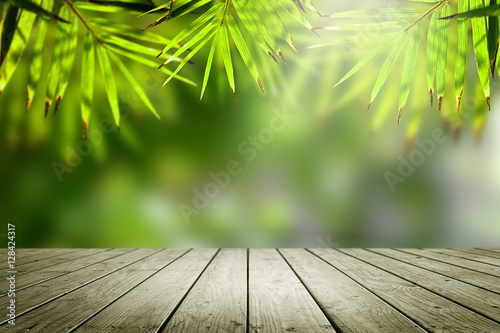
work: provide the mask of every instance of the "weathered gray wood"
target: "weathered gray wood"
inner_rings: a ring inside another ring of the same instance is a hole
[[[412,254],[391,249],[370,249],[370,250],[399,260],[434,272],[439,273],[452,278],[498,293],[500,293],[500,278],[465,268],[427,258]]]
[[[453,249],[431,249],[431,251],[448,255],[459,258],[471,260],[492,265],[499,266],[498,271],[500,274],[500,259],[495,258],[486,256],[485,255],[476,253],[474,250],[465,250],[461,251]]]
[[[499,258],[500,260],[500,253],[483,249],[457,249],[457,250],[462,252],[473,253],[481,255],[485,257]]]
[[[334,332],[333,328],[314,300],[287,264],[275,249],[249,249],[249,331],[258,333],[293,332]]]
[[[77,328],[75,332],[94,332],[98,333],[109,332],[155,332],[161,329],[164,322],[175,310],[200,275],[214,257],[218,250],[212,249],[205,249],[201,250],[192,250],[165,268],[155,274],[108,306]]]
[[[66,333],[79,324],[100,311],[107,306],[132,290],[154,274],[166,267],[187,251],[174,249],[166,251],[161,251],[129,266],[124,267],[50,302],[27,313],[16,319],[15,331],[10,326],[7,332],[15,332]],[[5,326],[0,326],[0,330]]]
[[[32,286],[28,288],[17,291],[16,297],[21,300],[16,307],[16,312],[18,316],[24,312],[41,304],[48,300],[59,297],[63,294],[108,274],[111,272],[131,264],[131,263],[146,257],[160,250],[155,249],[143,249],[129,252],[117,257],[112,258],[84,268]],[[8,307],[9,297],[0,297],[0,308]]]
[[[70,253],[70,254],[74,254],[74,249],[15,249],[15,265],[19,272],[22,270],[18,268],[31,263],[49,258],[52,258]],[[4,272],[7,268],[7,259],[8,251],[6,248],[2,248],[0,253],[5,260],[1,262],[2,268],[1,276],[3,280]]]
[[[496,332],[500,330],[500,325],[478,314],[444,298],[372,265],[366,263],[344,253],[331,249],[312,249],[311,251],[319,256],[390,304],[426,329],[432,332],[452,332],[456,333],[485,332]]]
[[[43,269],[48,270],[52,266],[73,260],[84,257],[93,255],[97,253],[106,251],[108,249],[81,249],[65,253],[63,252],[55,256],[50,257],[41,259],[37,259],[29,263],[17,265],[15,265],[19,275],[38,270]]]
[[[442,262],[451,264],[484,273],[489,274],[500,277],[500,271],[498,267],[494,266],[488,264],[461,258],[451,256],[433,251],[430,249],[397,249],[404,252],[413,254],[428,258]]]
[[[58,264],[50,267],[46,270],[30,272],[18,276],[16,280],[16,285],[17,289],[25,288],[33,285],[68,273],[97,263],[126,253],[132,251],[132,249],[114,249],[97,253],[93,255]],[[1,297],[5,296],[4,293]],[[1,290],[7,290],[2,288]]]
[[[390,272],[395,275],[424,288],[475,311],[495,321],[500,322],[500,295],[493,293],[472,285],[446,277],[440,274],[428,271],[380,254],[361,249],[340,249],[341,252],[348,254],[382,269]]]
[[[425,332],[424,330],[374,294],[341,272],[304,249],[280,249],[280,251],[320,306],[323,311],[334,325],[343,333],[403,332],[407,333],[416,332]]]
[[[223,249],[217,255],[175,312],[162,332],[169,333],[193,333],[202,332],[207,333],[246,332],[247,294],[247,249]]]

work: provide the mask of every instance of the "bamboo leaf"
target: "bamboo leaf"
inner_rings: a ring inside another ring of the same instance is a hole
[[[212,44],[208,57],[205,70],[202,88],[200,99],[201,100],[202,99],[207,86],[208,82],[215,52],[217,44],[219,39],[221,29],[216,34],[212,42]]]
[[[332,46],[342,44],[348,42],[359,40],[368,39],[394,34],[397,32],[388,32],[384,31],[384,32],[373,33],[356,35],[343,38],[329,42],[313,45],[308,47],[308,49],[318,48],[323,47]]]
[[[58,22],[51,63],[48,81],[47,86],[45,104],[45,112],[44,116],[46,120],[50,108],[55,97],[59,82],[59,77],[61,69],[61,65],[63,54],[63,50],[64,42],[66,37],[65,32],[66,27],[62,26],[66,23]],[[66,6],[62,7],[60,12],[60,16],[66,17],[68,9]]]
[[[68,16],[64,18],[71,24],[64,24],[63,27],[64,41],[62,53],[61,69],[60,74],[59,85],[56,100],[55,108],[54,113],[58,110],[61,101],[64,96],[66,90],[69,83],[70,76],[73,65],[78,39],[78,26],[77,17],[69,14],[69,10],[66,12]]]
[[[233,40],[247,68],[251,74],[258,84],[263,93],[264,91],[263,86],[262,86],[256,65],[245,41],[235,21],[233,16],[228,12],[226,18],[227,25],[231,34]]]
[[[0,21],[1,32],[1,36],[0,61],[0,74],[3,68],[3,64],[9,50],[12,40],[11,36],[14,36],[15,32],[17,28],[17,19],[19,8],[8,4],[6,4],[4,8],[4,12],[2,17]]]
[[[375,22],[363,23],[347,24],[336,26],[328,26],[318,27],[315,29],[320,29],[332,31],[364,31],[362,32],[371,31],[376,31],[394,29],[401,29],[407,27],[409,24],[409,22],[405,20],[401,20],[399,21],[391,21]]]
[[[487,35],[484,18],[479,17],[471,19],[474,50],[477,68],[482,88],[484,92],[488,108],[490,108],[490,92],[489,69],[489,60],[486,37]],[[470,3],[471,10],[483,7],[482,0],[471,0]]]
[[[45,44],[47,36],[48,22],[47,20],[42,18],[38,18],[37,23],[37,27],[34,46],[33,49],[33,54],[31,59],[30,70],[28,78],[27,97],[27,107],[26,112],[30,109],[32,101],[34,97],[35,89],[37,88],[41,73],[42,69],[42,64]],[[45,9],[51,9],[53,6],[53,0],[47,0],[42,3]]]
[[[29,11],[21,11],[19,20],[16,26],[15,34],[13,36],[10,45],[8,53],[7,53],[0,69],[0,95],[10,80],[13,74],[16,69],[20,59],[24,52],[29,38],[32,31],[32,27],[37,15]],[[40,0],[37,0],[33,3],[39,4]],[[4,43],[5,39],[1,42]]]
[[[173,47],[179,43],[212,19],[224,6],[221,2],[220,4],[214,6],[201,15],[173,38],[164,48],[160,55],[169,51]]]
[[[438,48],[439,16],[438,11],[435,11],[432,16],[430,22],[428,32],[427,40],[426,59],[427,79],[430,101],[432,107],[433,105],[433,101],[435,82],[437,71]]]
[[[83,124],[83,138],[86,139],[88,127],[90,120],[92,105],[94,81],[95,62],[94,45],[93,35],[89,32],[87,32],[84,39],[83,48],[82,71],[82,82],[81,91],[82,95],[81,100],[81,112]]]
[[[115,81],[114,78],[107,51],[102,45],[98,45],[97,50],[98,59],[100,64],[101,73],[103,75],[109,102],[116,125],[119,129],[120,118],[120,114]]]
[[[69,23],[66,20],[46,9],[42,6],[40,5],[40,1],[37,1],[33,2],[29,0],[7,0],[10,4],[22,9],[33,13],[39,16],[42,16],[48,18],[53,18],[61,22],[64,22]]]
[[[164,86],[174,77],[176,76],[176,75],[190,60],[216,33],[217,31],[218,30],[211,32],[208,36],[204,37],[202,41],[188,54],[177,68],[169,78],[165,81]]]
[[[461,101],[465,79],[466,61],[467,52],[468,36],[468,20],[461,20],[457,22],[457,49],[455,67],[455,93],[456,97],[457,113],[460,109]],[[468,0],[459,0],[458,9],[460,13],[468,9]]]
[[[234,95],[235,91],[234,72],[231,56],[229,41],[227,29],[225,25],[222,25],[220,32],[220,36],[222,52],[224,65],[226,70],[227,78]]]
[[[419,24],[415,26],[415,27],[412,33],[406,55],[402,76],[401,86],[399,98],[399,103],[398,124],[400,123],[404,107],[408,99],[412,84],[417,60],[421,35],[421,25]]]
[[[440,113],[444,96],[447,66],[448,45],[449,39],[449,20],[440,20],[438,24],[438,40],[437,38],[438,46],[437,73],[436,80],[438,100],[438,109]],[[450,8],[448,4],[445,4],[442,9],[441,16],[448,16],[450,12]]]
[[[364,58],[360,61],[346,74],[338,81],[334,87],[338,86],[349,78],[362,68],[364,65],[376,55],[391,42],[399,36],[400,35],[395,35],[393,36],[382,43],[373,50]]]
[[[500,16],[500,5],[496,4],[490,6],[484,7],[482,0],[479,6],[475,7],[474,0],[470,0],[470,10],[465,12],[447,16],[441,19],[454,19],[461,20],[471,18],[475,18],[489,16]]]
[[[130,83],[132,87],[143,102],[151,111],[158,119],[161,119],[148,97],[134,77],[120,59],[112,51],[108,54]]]
[[[286,11],[287,11],[290,16],[291,16],[305,27],[315,34],[318,35],[317,33],[310,23],[304,16],[292,0],[277,0],[278,4]]]
[[[269,16],[270,20],[273,24],[274,30],[291,46],[294,51],[298,52],[296,48],[292,38],[285,25],[277,13],[274,8],[269,2],[268,0],[260,0],[255,2],[260,5]]]
[[[395,44],[391,50],[382,67],[375,84],[371,96],[371,100],[369,106],[371,105],[380,91],[382,87],[386,81],[391,70],[394,64],[402,50],[405,42],[406,42],[408,35],[408,31],[406,31],[398,38]]]
[[[498,16],[489,16],[488,21],[488,34],[487,38],[489,58],[490,62],[490,67],[492,75],[494,75],[494,71],[497,59],[498,50],[499,44],[499,21]],[[490,0],[490,5],[496,5],[497,0]]]

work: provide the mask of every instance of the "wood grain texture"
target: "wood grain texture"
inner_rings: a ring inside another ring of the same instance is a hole
[[[475,261],[492,265],[499,266],[498,272],[500,273],[500,259],[482,255],[478,253],[474,250],[467,250],[445,249],[432,249],[433,253],[434,252],[450,255],[451,256]]]
[[[28,287],[41,282],[72,272],[97,263],[126,253],[132,251],[132,249],[112,249],[105,251],[96,253],[93,255],[75,259],[52,266],[45,270],[40,271],[28,272],[28,273],[19,275],[16,280],[16,286],[18,290],[24,288]],[[5,296],[4,292],[0,296]]]
[[[167,333],[195,333],[199,332],[212,333],[246,333],[247,295],[247,249],[223,249],[217,255],[175,312],[162,332]]]
[[[291,269],[275,249],[250,249],[249,254],[249,332],[262,333],[293,332],[334,332],[333,328],[324,314]]]
[[[412,265],[453,278],[457,280],[465,282],[499,294],[500,294],[500,278],[487,274],[482,273],[465,268],[419,256],[391,249],[371,249],[369,250],[389,257],[394,258]]]
[[[442,262],[451,264],[469,269],[488,274],[500,277],[500,271],[499,267],[493,266],[488,264],[475,261],[467,259],[456,257],[434,251],[431,249],[398,249],[404,252],[414,254]]]
[[[483,332],[496,332],[500,330],[499,324],[429,291],[387,272],[344,253],[331,249],[312,249],[311,251],[361,284],[427,330],[434,332],[451,332],[458,333]]]
[[[39,305],[48,300],[56,298],[68,292],[84,285],[96,279],[144,258],[159,251],[155,249],[145,249],[132,251],[120,256],[112,258],[84,268],[32,286],[28,288],[17,291],[17,297],[23,300],[18,303],[16,312],[19,316],[24,312]],[[9,297],[0,297],[0,308],[8,307]]]
[[[48,332],[55,333],[69,332],[87,319],[92,317],[156,273],[184,254],[187,250],[175,250],[161,251],[146,257],[142,260],[117,270],[78,289],[74,290],[27,313],[16,319],[15,331],[10,326],[7,330],[11,332],[37,332],[44,333]],[[146,255],[153,250],[138,250],[136,254],[142,253]]]
[[[362,249],[342,249],[341,251],[387,271],[406,280],[464,306],[495,321],[500,322],[500,295],[485,290],[480,288],[442,275],[437,273],[430,272],[418,267],[372,252]]]
[[[424,330],[374,294],[341,272],[304,249],[279,249],[281,253],[318,303],[327,316],[341,332],[347,333],[398,332],[425,332]]]
[[[443,332],[447,333],[500,332],[500,266],[496,265],[500,251],[488,249],[199,249],[21,249],[17,252],[25,263],[18,265],[26,270],[16,275],[16,326],[8,325],[5,317],[0,319],[0,332],[37,332],[44,333],[101,332],[236,333],[284,332],[402,333]],[[0,281],[0,308],[6,309],[10,299],[6,295],[7,279]]]
[[[195,282],[217,253],[217,249],[206,249],[200,250],[196,249],[189,252],[163,269],[159,271],[101,311],[74,331],[79,332],[94,332],[98,333],[109,332],[156,332],[162,329],[166,319],[173,313]]]

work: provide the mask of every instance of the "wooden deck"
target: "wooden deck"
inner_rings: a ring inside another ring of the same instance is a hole
[[[385,333],[428,332],[500,332],[500,250],[495,249],[173,249],[17,249],[16,254],[16,313],[15,326],[8,323],[6,314],[9,304],[6,262],[1,284],[0,307],[2,311],[0,332],[186,332],[247,332],[264,333],[287,332],[381,332]]]

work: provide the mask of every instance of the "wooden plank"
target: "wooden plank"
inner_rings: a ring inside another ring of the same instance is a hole
[[[417,267],[411,265],[404,262],[362,249],[342,249],[341,252],[348,254],[375,266],[385,270],[405,280],[444,297],[485,316],[495,321],[500,322],[500,295],[485,290],[454,279]]]
[[[77,328],[75,332],[96,332],[100,333],[107,332],[156,332],[162,329],[166,319],[173,313],[195,282],[217,253],[215,249],[197,249],[191,251],[160,271],[155,274],[108,306]]]
[[[500,293],[500,278],[465,268],[438,261],[412,254],[391,249],[370,249],[370,250],[405,262],[449,277],[486,289],[493,292]]]
[[[18,290],[31,286],[37,283],[63,275],[97,263],[126,253],[132,251],[132,249],[114,249],[97,253],[94,255],[76,259],[71,261],[62,263],[52,266],[48,270],[30,272],[20,275],[16,279],[16,286]],[[6,286],[7,281],[3,282]],[[3,288],[0,290],[8,290]],[[3,296],[6,294],[0,295]]]
[[[56,257],[62,255],[73,252],[69,249],[16,249],[15,251],[16,267],[35,262],[39,260]],[[6,259],[2,264],[2,280],[3,278],[4,272],[7,268],[7,264]],[[7,249],[2,249],[3,258],[7,258],[8,253]]]
[[[432,332],[452,332],[456,333],[485,332],[496,332],[500,330],[500,325],[474,312],[405,280],[394,275],[346,254],[332,249],[312,249],[310,250],[365,287],[426,329]]]
[[[500,258],[500,253],[483,249],[456,249],[463,252],[472,253],[474,253],[482,255],[487,257]]]
[[[186,252],[187,250],[173,249],[159,252],[129,266],[123,268],[54,300],[23,315],[16,320],[16,330],[22,332],[59,333],[68,332],[76,326],[118,299],[168,265]]]
[[[447,263],[466,268],[480,272],[500,277],[500,271],[498,267],[466,259],[456,257],[452,257],[445,254],[432,251],[429,249],[398,249],[400,251],[417,255],[435,260],[442,262]]]
[[[247,249],[225,249],[220,251],[183,301],[173,315],[162,332],[175,333],[201,333],[236,332],[246,333],[247,295]]]
[[[84,257],[96,254],[96,253],[103,252],[108,249],[80,249],[78,250],[74,250],[70,252],[63,252],[55,256],[41,259],[37,259],[29,263],[22,264],[16,265],[16,269],[19,275],[38,270],[42,269],[46,269],[51,266],[70,261],[75,259]]]
[[[415,332],[425,332],[424,330],[374,294],[338,270],[304,249],[280,249],[281,253],[318,303],[323,311],[338,330],[343,333],[402,332],[408,333]]]
[[[31,287],[17,291],[15,297],[21,300],[16,307],[16,312],[18,316],[27,311],[51,299],[59,297],[63,294],[110,273],[111,272],[127,266],[136,261],[146,257],[160,250],[155,249],[143,249],[132,251],[120,256],[112,258],[84,268],[35,285]],[[9,297],[0,297],[0,308],[8,307]]]
[[[275,249],[249,249],[249,331],[262,333],[285,332],[334,332],[333,328],[324,314],[304,286]]]
[[[445,254],[454,257],[471,260],[480,262],[492,265],[499,266],[500,268],[500,259],[495,258],[486,256],[476,253],[474,250],[470,251],[465,250],[461,251],[453,249],[431,249],[431,251],[438,253]],[[498,271],[500,274],[500,269]]]

